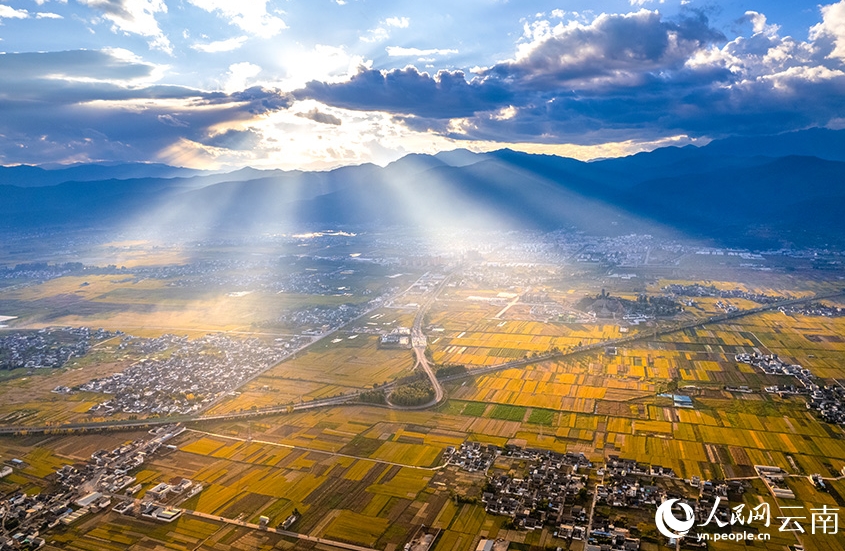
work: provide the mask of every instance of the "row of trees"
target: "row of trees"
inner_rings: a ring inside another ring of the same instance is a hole
[[[364,403],[379,404],[386,404],[386,399],[384,391],[381,389],[374,389],[372,390],[366,391],[359,394],[359,400]]]
[[[439,379],[441,379],[455,375],[461,375],[466,373],[467,369],[464,365],[456,364],[448,365],[437,366],[435,375]]]
[[[390,395],[390,402],[400,406],[415,406],[427,403],[434,399],[435,395],[435,391],[428,378],[397,387]]]

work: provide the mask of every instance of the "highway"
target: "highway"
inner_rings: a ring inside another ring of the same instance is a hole
[[[389,404],[393,409],[407,409],[414,410],[430,408],[439,403],[445,398],[445,392],[440,381],[436,378],[436,373],[426,357],[427,339],[422,330],[423,319],[452,275],[459,271],[460,266],[447,275],[419,309],[415,317],[412,329],[412,345],[416,358],[416,362],[413,369],[416,370],[418,366],[426,373],[435,392],[433,399],[426,403],[415,406],[400,406]]]
[[[678,325],[647,331],[624,337],[589,344],[566,351],[550,352],[532,357],[487,367],[470,369],[465,373],[442,378],[442,383],[490,373],[501,370],[521,367],[553,359],[558,359],[597,350],[610,346],[618,346],[649,339],[653,339],[678,332],[735,319],[786,306],[843,296],[842,292],[823,295],[786,300],[746,310],[742,310],[710,317]]]
[[[424,315],[448,280],[449,275],[419,310],[415,318],[412,335],[417,363],[427,374],[435,390],[435,397],[428,403],[413,407],[389,406],[398,409],[423,409],[432,407],[446,397],[441,383],[492,373],[496,371],[521,367],[553,359],[559,359],[597,350],[609,346],[618,346],[655,338],[690,329],[735,319],[787,306],[843,296],[842,292],[782,301],[753,308],[719,315],[661,329],[656,329],[621,338],[593,343],[567,351],[551,352],[533,357],[482,368],[469,369],[466,373],[451,376],[438,380],[425,355],[425,338],[421,328]],[[357,401],[357,393],[315,400],[299,404],[273,407],[225,414],[181,416],[135,420],[107,421],[96,423],[83,423],[59,425],[25,426],[12,426],[0,427],[0,435],[87,432],[101,430],[128,430],[146,428],[162,424],[231,420],[307,410],[350,403],[363,404]],[[391,383],[380,387],[389,393],[396,383]]]

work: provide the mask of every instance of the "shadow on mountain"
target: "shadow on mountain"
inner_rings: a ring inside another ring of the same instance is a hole
[[[409,155],[383,168],[369,164],[321,172],[240,170],[226,174],[213,174],[153,165],[85,166],[50,171],[35,167],[7,167],[0,169],[0,182],[36,176],[25,185],[0,185],[0,226],[5,228],[72,227],[156,228],[173,232],[191,226],[258,232],[269,225],[297,229],[313,226],[344,225],[386,226],[404,225],[426,229],[465,227],[494,230],[575,228],[593,234],[650,233],[663,236],[682,235],[734,246],[771,247],[786,245],[841,245],[845,240],[840,217],[845,200],[845,132],[816,129],[777,137],[731,139],[701,147],[672,147],[622,158],[588,162],[547,155],[534,155],[507,150],[479,154],[461,150],[429,155]],[[120,178],[147,169],[151,176]],[[118,176],[97,179],[110,171]],[[54,182],[73,175],[71,181]]]

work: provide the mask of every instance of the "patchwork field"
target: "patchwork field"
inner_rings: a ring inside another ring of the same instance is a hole
[[[243,550],[254,549],[333,549],[329,544],[301,541],[236,525],[240,521],[256,523],[265,515],[275,527],[296,510],[302,514],[292,531],[386,551],[399,551],[423,525],[441,530],[433,551],[473,551],[481,538],[505,537],[519,550],[564,548],[579,551],[581,544],[555,539],[552,529],[516,530],[503,517],[486,514],[480,500],[486,481],[484,475],[443,466],[444,451],[466,441],[580,453],[599,463],[611,455],[672,468],[679,478],[747,478],[757,492],[754,465],[776,465],[791,475],[786,481],[802,506],[845,505],[843,480],[831,481],[831,492],[818,492],[805,478],[814,473],[836,479],[845,465],[845,432],[805,407],[805,398],[768,393],[764,387],[795,382],[734,361],[737,353],[773,354],[809,369],[825,384],[845,383],[845,318],[815,317],[771,311],[653,337],[655,330],[722,313],[716,299],[700,299],[675,320],[645,320],[640,326],[614,317],[598,319],[570,310],[580,299],[604,289],[607,273],[589,272],[601,282],[527,283],[537,268],[513,267],[513,283],[499,283],[499,272],[454,277],[426,314],[422,326],[433,362],[477,368],[504,363],[557,349],[568,354],[562,358],[446,382],[447,400],[428,411],[405,411],[358,404],[238,420],[194,422],[173,444],[178,448],[153,457],[134,474],[143,487],[139,497],[159,482],[182,476],[203,484],[204,490],[181,506],[212,518],[186,515],[168,526],[103,512],[55,533],[50,549],[90,550],[145,549]],[[155,279],[95,275],[64,277],[2,292],[3,313],[16,304],[33,323],[94,324],[155,336],[175,325],[191,336],[222,328],[273,338],[285,328],[281,313],[315,307],[366,303],[366,295],[288,293],[267,290],[238,294],[207,284],[184,290]],[[235,413],[357,392],[409,375],[415,362],[411,350],[379,348],[379,335],[398,327],[412,327],[417,310],[443,278],[435,269],[405,273],[394,267],[368,266],[356,274],[333,270],[339,287],[411,289],[258,376],[215,405],[210,413]],[[57,386],[73,386],[122,369],[135,358],[121,358],[110,342],[55,373],[23,371],[5,374],[0,389],[0,424],[56,425],[86,419],[85,411],[103,397],[82,393],[63,395],[50,392]],[[82,462],[98,449],[118,446],[145,433],[126,433],[0,437],[0,457],[24,462],[0,483],[0,491],[38,493],[48,489],[50,473],[66,464]],[[789,274],[762,275],[760,283],[716,277],[705,284],[772,296],[799,297],[836,288],[829,280],[791,281]],[[663,285],[692,282],[675,276],[665,279],[612,281],[614,295],[635,301],[641,293],[659,294]],[[644,337],[623,346],[602,346],[591,352],[575,352],[576,347],[639,334]],[[122,244],[129,270],[152,263],[130,244]],[[805,550],[844,551],[839,539],[805,541]],[[795,541],[781,536],[754,548],[779,550]],[[665,541],[643,540],[644,551],[663,551]],[[758,306],[747,299],[721,301],[744,309]],[[536,314],[536,304],[562,315]],[[591,489],[601,477],[590,470]],[[736,549],[726,544],[712,544],[711,549]],[[530,291],[532,301],[517,300]],[[176,253],[162,251],[165,261]]]

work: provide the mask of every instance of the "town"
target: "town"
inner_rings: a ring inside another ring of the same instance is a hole
[[[120,332],[111,332],[101,329],[93,330],[87,327],[64,327],[62,328],[47,328],[34,331],[8,332],[0,334],[0,370],[6,370],[22,368],[28,369],[59,368],[66,364],[71,358],[84,356],[94,344],[110,339],[120,334]]]
[[[106,378],[93,380],[80,386],[79,390],[113,395],[110,399],[91,407],[89,413],[108,416],[118,413],[164,415],[184,415],[199,411],[280,361],[292,352],[289,343],[282,347],[278,343],[268,344],[256,338],[238,339],[212,333],[196,340],[165,334],[146,346],[163,347],[170,352],[165,358],[144,358],[123,371]]]

